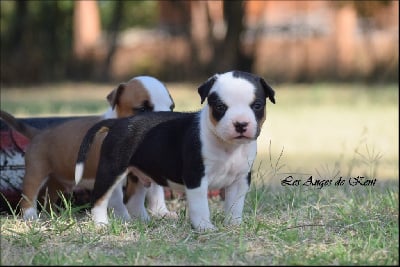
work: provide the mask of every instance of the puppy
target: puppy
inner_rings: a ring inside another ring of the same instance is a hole
[[[128,172],[134,173],[140,180],[136,191],[127,204],[142,219],[147,220],[148,216],[144,207],[144,198],[145,186],[152,182],[178,190],[184,190],[187,198],[191,223],[194,228],[199,231],[216,229],[210,219],[207,194],[209,189],[225,189],[225,197],[224,210],[226,215],[225,224],[240,224],[246,194],[250,186],[252,165],[256,156],[257,146],[256,140],[265,119],[266,98],[275,103],[274,90],[260,77],[250,73],[238,71],[233,71],[222,74],[216,74],[198,88],[202,103],[207,99],[208,104],[196,113],[156,112],[126,118],[102,121],[91,128],[84,138],[79,151],[75,176],[76,182],[80,181],[88,163],[84,163],[92,142],[98,131],[108,131],[101,148],[100,157],[94,188],[92,192],[92,216],[96,224],[108,224],[106,208],[113,191]]]
[[[37,200],[40,189],[46,184],[48,188],[48,195],[50,204],[54,204],[58,199],[58,191],[66,192],[71,190],[75,187],[74,168],[79,147],[87,130],[96,123],[104,119],[125,117],[150,111],[171,111],[174,107],[174,103],[166,87],[157,79],[147,76],[140,76],[132,79],[126,83],[122,83],[106,96],[110,106],[106,113],[100,116],[91,116],[73,119],[51,128],[40,130],[23,123],[4,111],[1,112],[1,116],[8,124],[31,140],[25,155],[25,173],[23,181],[23,197],[21,204],[24,219],[37,219]],[[76,186],[92,190],[97,167],[100,147],[104,135],[98,137],[88,158],[87,167],[80,184]],[[148,195],[149,209],[153,214],[160,216],[171,215],[165,204],[163,188],[157,185],[153,185]],[[114,191],[113,197],[109,204],[113,208],[116,215],[126,220],[130,219],[129,212],[122,203],[123,192],[121,187]]]

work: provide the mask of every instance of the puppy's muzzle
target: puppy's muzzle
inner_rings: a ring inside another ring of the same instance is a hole
[[[234,122],[233,124],[237,133],[242,134],[246,132],[248,124],[250,123],[246,122]]]

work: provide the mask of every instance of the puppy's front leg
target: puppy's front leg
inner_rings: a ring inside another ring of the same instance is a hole
[[[244,205],[245,199],[246,194],[249,188],[249,180],[250,172],[248,176],[238,180],[229,186],[225,188],[225,201],[224,205],[225,215],[224,224],[226,225],[230,224],[233,225],[237,225],[241,223],[242,219],[242,213]]]
[[[207,196],[208,188],[208,182],[206,177],[203,177],[200,186],[196,188],[190,189],[185,186],[186,195],[189,208],[189,215],[192,225],[196,230],[200,231],[215,230],[216,228],[211,222],[210,218],[210,214],[208,202],[208,194]]]

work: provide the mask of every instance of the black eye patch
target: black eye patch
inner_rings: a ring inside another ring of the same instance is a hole
[[[216,92],[214,92],[209,95],[207,100],[210,107],[212,111],[212,114],[215,120],[217,121],[221,120],[225,113],[228,108],[228,107],[220,98]]]
[[[149,103],[149,101],[145,100],[147,101],[143,101],[142,105],[141,105],[137,107],[133,107],[133,109],[136,113],[141,112],[146,112],[153,111],[154,107]]]
[[[256,98],[250,106],[254,113],[257,120],[259,120],[264,116],[265,104],[266,104],[264,99]]]

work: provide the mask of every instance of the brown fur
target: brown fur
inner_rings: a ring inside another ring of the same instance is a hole
[[[90,116],[71,120],[51,128],[36,132],[35,134],[29,134],[31,141],[27,149],[25,156],[25,175],[23,181],[23,197],[21,203],[22,211],[33,206],[32,202],[40,192],[38,200],[40,200],[46,191],[48,196],[48,200],[51,205],[55,204],[59,197],[59,191],[64,192],[72,190],[75,185],[74,172],[79,147],[87,130],[96,123],[104,118],[101,116]],[[106,97],[112,107],[116,109],[117,117],[123,117],[135,115],[135,110],[143,105],[143,101],[147,101],[152,105],[149,94],[140,81],[134,79],[126,83],[122,83]],[[97,135],[88,156],[83,177],[83,179],[91,179],[94,183],[98,163],[101,145],[107,130],[105,130]],[[7,122],[13,127],[18,124],[7,117]]]

